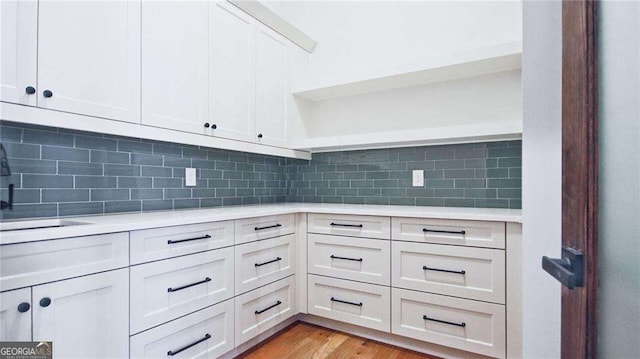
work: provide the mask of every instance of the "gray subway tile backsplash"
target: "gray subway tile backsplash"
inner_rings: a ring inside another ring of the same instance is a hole
[[[8,182],[16,186],[14,211],[0,211],[0,218],[9,219],[159,210],[286,202],[337,203],[434,206],[521,208],[521,142],[517,141],[333,152],[314,154],[312,161],[289,159],[224,150],[29,125],[0,121],[0,137],[7,151],[13,175],[0,178],[2,198],[6,200]],[[413,169],[425,170],[426,186],[411,187],[411,178]],[[183,185],[186,167],[197,168],[197,183],[194,188]]]

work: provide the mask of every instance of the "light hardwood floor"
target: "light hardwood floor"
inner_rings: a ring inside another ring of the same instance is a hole
[[[322,359],[326,358],[339,359],[353,358],[364,359],[438,359],[435,357],[423,354],[374,341],[329,329],[301,322],[297,322],[283,330],[259,345],[238,357],[244,359]]]

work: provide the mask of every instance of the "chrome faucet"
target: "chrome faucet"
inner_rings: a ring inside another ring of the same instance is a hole
[[[0,176],[10,176],[11,172],[9,164],[4,146],[0,142]],[[14,186],[12,183],[8,185],[9,196],[8,201],[0,201],[0,210],[9,209],[13,209]]]

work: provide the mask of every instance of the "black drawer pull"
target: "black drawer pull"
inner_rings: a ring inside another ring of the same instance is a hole
[[[343,257],[332,255],[329,257],[333,259],[338,259],[351,261],[355,261],[362,262],[363,260],[363,258],[353,258]]]
[[[282,260],[282,258],[281,257],[277,257],[277,258],[272,260],[261,263],[255,263],[255,267],[257,267],[261,266]]]
[[[423,266],[423,270],[435,271],[442,272],[459,274],[463,275],[467,274],[465,270],[455,271],[457,270],[449,270],[436,268],[426,267],[428,266]]]
[[[210,235],[204,235],[204,236],[186,239],[178,240],[168,240],[167,243],[169,244],[173,244],[185,242],[199,240],[212,238],[211,237]]]
[[[279,305],[283,303],[279,300],[274,304],[261,310],[256,310],[255,313],[257,315],[261,314],[273,308],[278,306]]]
[[[173,356],[200,343],[201,343],[211,338],[211,335],[207,333],[203,338],[185,346],[174,351],[169,350],[166,355]]]
[[[465,235],[466,233],[466,231],[465,230],[457,231],[436,230],[425,228],[423,228],[423,232],[438,233],[454,234],[458,234]]]
[[[211,278],[207,277],[204,280],[186,285],[180,287],[172,288],[171,287],[166,290],[169,292],[174,292],[178,291],[194,286],[206,283],[211,281]]]
[[[355,306],[363,307],[363,303],[362,302],[358,303],[351,302],[342,300],[336,299],[333,297],[331,297],[331,301],[336,302],[347,304]]]
[[[278,223],[278,224],[273,225],[269,226],[261,227],[255,227],[254,230],[256,231],[268,229],[281,227],[282,225]]]
[[[363,225],[361,224],[356,224],[358,225],[352,224],[347,224],[335,223],[333,222],[329,224],[332,226],[350,227],[361,228],[363,228]]]
[[[423,315],[423,320],[426,320],[440,323],[457,326],[462,327],[466,327],[466,323],[464,322],[458,323],[441,320],[432,318],[430,318],[426,315]]]

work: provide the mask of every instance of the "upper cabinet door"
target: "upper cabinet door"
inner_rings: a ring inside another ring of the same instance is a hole
[[[129,122],[139,122],[140,116],[140,2],[135,0],[123,1],[77,1],[49,0],[39,2],[38,54],[38,106],[51,109]],[[169,47],[176,44],[166,44]]]
[[[204,126],[208,121],[209,82],[208,53],[209,20],[208,13],[210,4],[206,1],[143,1],[142,9],[142,124],[204,134],[210,130]]]
[[[256,20],[233,5],[225,1],[218,1],[211,3],[210,17],[211,21],[210,32],[210,87],[211,92],[210,101],[210,119],[215,128],[211,133],[216,136],[255,142],[254,91],[255,57],[255,34]]]
[[[34,106],[36,105],[36,77],[38,13],[38,3],[34,1],[5,0],[0,2],[0,52],[1,56],[0,63],[0,100],[10,102]]]
[[[288,40],[279,34],[264,25],[258,24],[257,30],[256,63],[256,105],[255,109],[256,119],[256,136],[259,143],[275,146],[288,147],[287,105],[288,91],[288,68],[287,64],[288,50]]]
[[[0,293],[0,341],[31,341],[31,312],[31,288],[19,289]]]

